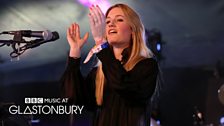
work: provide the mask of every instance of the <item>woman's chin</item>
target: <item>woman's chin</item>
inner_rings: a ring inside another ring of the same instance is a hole
[[[108,43],[111,45],[115,45],[119,43],[116,41],[108,40]]]

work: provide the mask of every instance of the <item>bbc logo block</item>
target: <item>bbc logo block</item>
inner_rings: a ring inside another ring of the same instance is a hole
[[[25,98],[25,103],[28,104],[43,104],[43,98]]]

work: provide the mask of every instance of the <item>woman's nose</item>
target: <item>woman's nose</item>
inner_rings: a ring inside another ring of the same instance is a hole
[[[111,22],[110,20],[109,27],[111,27],[115,26],[115,23],[113,19]]]

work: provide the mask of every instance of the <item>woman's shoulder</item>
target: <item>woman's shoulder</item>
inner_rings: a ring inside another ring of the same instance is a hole
[[[149,64],[153,65],[156,65],[157,67],[157,62],[156,58],[152,57],[148,58],[144,58],[138,62],[138,64],[147,65],[151,65]]]
[[[145,71],[152,71],[150,70],[157,71],[158,69],[158,64],[156,59],[154,58],[144,58],[138,62],[132,70],[134,71],[138,70],[136,71],[141,70],[142,72]]]

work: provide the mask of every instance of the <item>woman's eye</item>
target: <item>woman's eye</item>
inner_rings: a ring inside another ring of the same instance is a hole
[[[111,21],[106,21],[106,24],[109,24],[110,22]]]
[[[117,22],[123,22],[123,19],[117,19]]]

